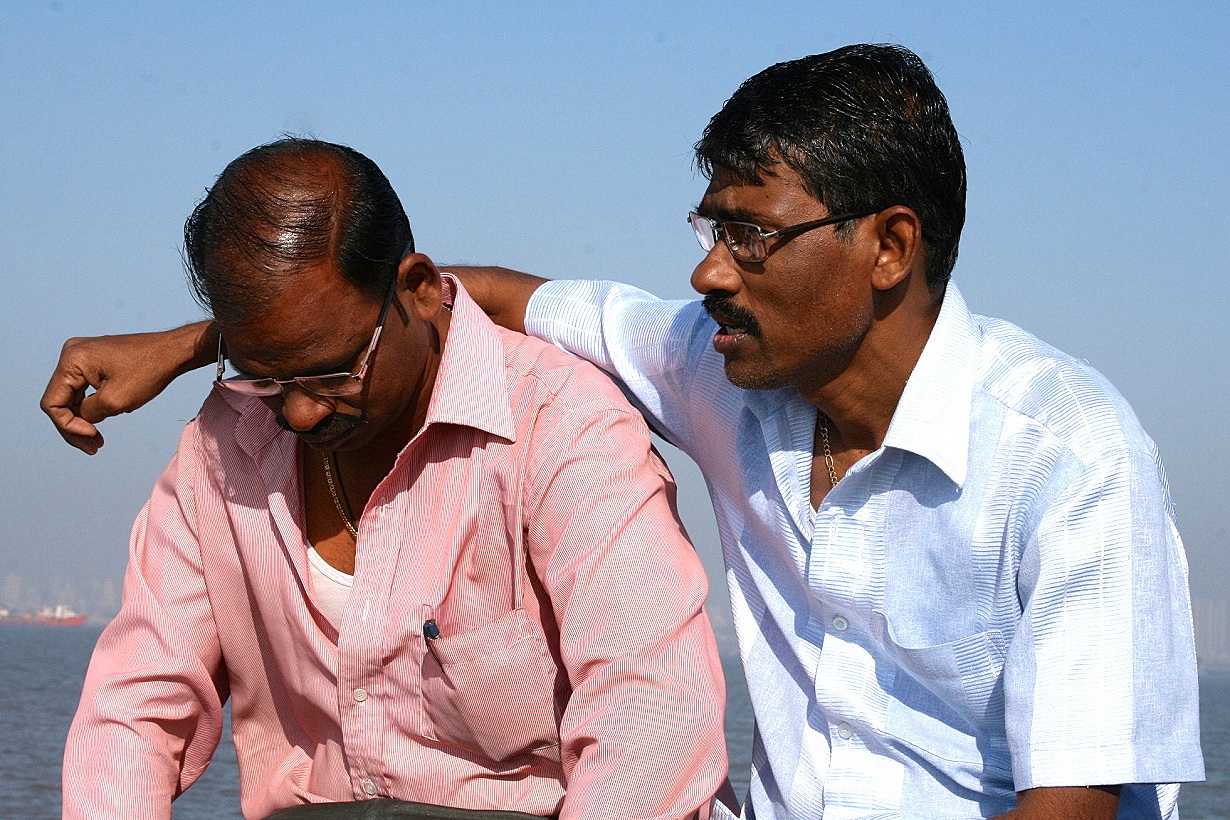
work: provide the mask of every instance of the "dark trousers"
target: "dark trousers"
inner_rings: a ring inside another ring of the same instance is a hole
[[[355,802],[306,804],[282,809],[268,816],[265,820],[545,820],[538,816],[519,812],[492,810],[469,810],[382,798]]]

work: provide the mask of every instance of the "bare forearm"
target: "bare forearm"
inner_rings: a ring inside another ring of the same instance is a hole
[[[212,322],[199,322],[163,332],[69,339],[63,346],[59,360],[42,398],[41,407],[67,442],[88,453],[94,453],[104,442],[94,424],[110,416],[135,410],[161,392],[172,380],[186,372],[214,361],[217,349],[217,333]]]
[[[524,317],[529,300],[538,287],[550,280],[505,268],[492,266],[442,266],[443,270],[457,275],[468,293],[494,322],[514,331],[525,333]]]
[[[218,349],[218,330],[213,320],[204,320],[167,331],[169,348],[179,354],[179,365],[176,376],[207,365],[215,363]]]
[[[1120,786],[1098,786],[1093,787],[1055,787],[1030,789],[1019,793],[1018,807],[994,819],[996,820],[1116,820]]]

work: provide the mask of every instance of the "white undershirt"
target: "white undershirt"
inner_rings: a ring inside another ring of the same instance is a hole
[[[308,555],[311,582],[317,605],[335,626],[340,626],[343,612],[349,597],[354,576],[345,573],[329,564],[317,551],[314,546],[309,546]]]

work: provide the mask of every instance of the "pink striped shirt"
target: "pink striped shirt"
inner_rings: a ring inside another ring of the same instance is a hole
[[[244,815],[254,819],[291,804],[384,796],[471,808],[498,808],[571,818],[671,818],[704,815],[727,770],[722,728],[724,693],[716,647],[702,607],[707,582],[668,500],[674,484],[651,448],[645,423],[604,375],[550,346],[494,327],[452,278],[454,313],[425,426],[405,448],[361,515],[353,590],[337,626],[318,609],[310,590],[296,436],[279,429],[261,402],[216,392],[207,399],[134,526],[122,610],[99,639],[67,745],[64,769],[65,818],[167,818],[172,799],[202,774],[220,740],[223,702],[230,697]],[[442,636],[427,646],[422,624],[434,619]]]

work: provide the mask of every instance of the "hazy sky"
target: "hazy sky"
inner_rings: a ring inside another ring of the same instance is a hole
[[[772,63],[857,42],[895,42],[915,49],[928,64],[948,97],[969,165],[969,214],[955,278],[974,311],[1007,318],[1105,372],[1133,404],[1166,460],[1197,595],[1224,596],[1230,579],[1229,266],[1223,246],[1230,175],[1230,4],[982,3],[965,12],[948,3],[689,3],[670,13],[659,3],[151,3],[0,0],[0,265],[7,295],[0,304],[0,348],[5,358],[0,435],[0,573],[84,581],[121,576],[129,526],[210,384],[208,373],[193,374],[141,413],[106,423],[107,446],[93,459],[63,445],[36,405],[64,337],[168,327],[201,315],[185,286],[180,255],[182,222],[227,161],[285,131],[350,144],[373,158],[388,174],[410,213],[419,248],[440,262],[499,263],[549,276],[621,279],[670,297],[689,296],[688,275],[701,254],[684,219],[705,188],[692,166],[691,147],[707,121],[743,79]],[[684,511],[711,569],[717,552],[703,486],[692,469],[680,470]]]

